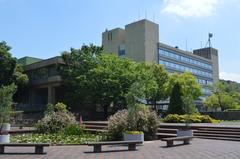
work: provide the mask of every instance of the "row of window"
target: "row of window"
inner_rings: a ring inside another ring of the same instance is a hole
[[[198,79],[198,83],[204,85],[212,85],[213,83],[213,81],[206,80],[202,79]]]
[[[159,53],[160,55],[176,59],[176,60],[181,61],[183,62],[192,64],[197,65],[204,68],[212,70],[212,65],[202,62],[201,62],[198,60],[197,60],[184,56],[178,54],[173,52],[161,49],[159,49]]]
[[[187,71],[192,73],[193,74],[205,77],[212,78],[212,73],[207,72],[197,69],[189,67],[174,63],[162,60],[159,60],[159,63],[165,66],[165,67],[174,69],[182,72]]]

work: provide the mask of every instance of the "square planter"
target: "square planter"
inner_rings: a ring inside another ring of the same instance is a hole
[[[133,134],[123,133],[123,137],[124,141],[136,140],[140,141],[144,141],[144,134]]]
[[[2,126],[2,131],[1,129],[2,133],[0,136],[0,143],[10,143],[10,134],[8,134],[8,131],[10,131],[10,124],[8,123],[3,123]]]
[[[10,143],[10,135],[9,134],[7,135],[0,135],[0,143]]]

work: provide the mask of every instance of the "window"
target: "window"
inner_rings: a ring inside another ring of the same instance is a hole
[[[193,59],[185,56],[179,55],[180,54],[174,52],[161,49],[159,49],[159,55],[160,55],[171,58],[176,59],[176,60],[191,64],[200,66],[201,67],[206,68],[210,70],[212,70],[212,66],[211,65],[204,62],[201,62],[198,60]]]

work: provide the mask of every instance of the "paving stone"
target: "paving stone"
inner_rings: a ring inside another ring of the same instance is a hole
[[[138,146],[138,151],[124,151],[128,148],[124,146],[103,146],[103,153],[93,153],[93,147],[85,146],[52,146],[45,148],[46,154],[40,155],[31,154],[34,150],[34,148],[12,147],[6,147],[6,154],[0,155],[0,159],[155,159],[159,158],[164,159],[222,159],[240,159],[240,146],[239,142],[229,141],[214,140],[200,139],[194,139],[190,145],[183,145],[167,148],[165,147],[166,143],[162,141],[157,141],[145,142],[143,146]],[[181,144],[181,142],[176,142],[177,144]]]

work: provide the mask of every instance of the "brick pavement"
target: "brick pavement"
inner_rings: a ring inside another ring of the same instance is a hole
[[[46,148],[47,154],[41,155],[28,154],[28,152],[34,152],[33,148],[15,148],[11,147],[5,149],[8,154],[0,155],[0,159],[240,159],[240,143],[238,142],[217,140],[194,139],[191,145],[177,146],[169,148],[163,147],[167,144],[161,141],[157,141],[145,142],[143,146],[139,146],[137,151],[123,151],[128,148],[124,146],[103,146],[104,153],[92,153],[93,148],[86,146],[53,146]],[[112,152],[113,149],[116,152]],[[18,152],[19,154],[13,153]]]

